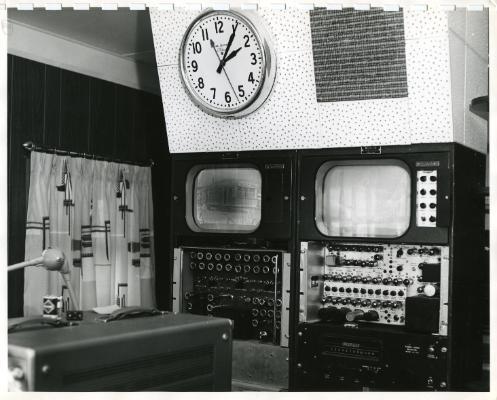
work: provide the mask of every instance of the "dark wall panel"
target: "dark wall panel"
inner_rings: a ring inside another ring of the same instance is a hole
[[[133,161],[135,160],[134,145],[135,140],[134,138],[135,108],[137,104],[137,96],[136,91],[126,87],[118,86],[116,89],[116,128],[114,140],[114,145],[116,149],[116,156],[121,159]]]
[[[163,308],[169,304],[169,255],[163,249],[167,249],[169,212],[168,202],[169,156],[160,96],[154,95],[14,56],[9,55],[8,60],[8,223],[8,265],[24,261],[25,227],[29,181],[29,156],[22,147],[23,142],[32,141],[39,145],[77,152],[88,153],[108,158],[142,162],[153,158],[156,163],[152,170],[155,219],[154,223],[156,246],[156,258],[158,305]],[[8,317],[22,316],[23,306],[24,272],[20,270],[9,274],[8,285]]]
[[[117,156],[114,144],[114,139],[116,123],[115,104],[115,97],[116,85],[106,81],[90,78],[90,98],[91,96],[90,109],[89,146],[90,153],[97,154],[107,154],[113,157]]]
[[[89,122],[90,118],[89,111],[89,105],[90,101],[89,96],[89,77],[65,70],[61,70],[60,125],[61,136],[60,137],[60,144],[63,149],[69,149],[76,152],[82,152],[89,153]]]
[[[44,144],[51,147],[60,147],[60,131],[61,101],[60,97],[61,93],[61,69],[46,65],[45,68],[45,93],[44,102],[45,106],[44,133]]]

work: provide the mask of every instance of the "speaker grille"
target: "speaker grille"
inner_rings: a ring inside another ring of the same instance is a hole
[[[120,362],[109,364],[95,368],[75,371],[65,374],[62,378],[63,387],[65,391],[131,391],[164,390],[199,391],[213,390],[213,364],[214,356],[212,346],[203,346],[186,351],[154,355],[150,357],[137,358]]]
[[[349,8],[338,11],[321,9],[310,10],[310,17],[317,102],[329,102],[407,97],[408,93],[406,71],[403,11],[395,12],[387,12],[381,9],[372,9],[368,11],[359,11]]]

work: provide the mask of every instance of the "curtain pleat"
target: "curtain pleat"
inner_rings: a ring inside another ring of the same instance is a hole
[[[64,252],[70,272],[70,280],[83,310],[113,304],[120,306],[138,305],[155,306],[153,248],[153,215],[151,191],[151,177],[150,168],[32,152],[26,233],[25,260],[37,258],[46,247],[56,247]],[[37,267],[27,267],[25,271],[24,310],[25,316],[42,314],[42,296],[47,295],[61,295],[64,299],[65,306],[72,310],[68,293],[59,274]]]

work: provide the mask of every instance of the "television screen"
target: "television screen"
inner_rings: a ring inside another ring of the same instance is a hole
[[[199,171],[196,176],[193,183],[193,216],[194,222],[199,231],[206,231],[250,233],[257,229],[261,220],[261,198],[262,180],[260,172],[256,168],[240,167],[234,168],[206,168]]]
[[[328,236],[353,237],[378,237],[388,238],[399,237],[407,231],[410,221],[411,182],[408,170],[398,160],[378,160],[378,162],[360,163],[329,162],[324,164],[319,170],[316,182],[316,224],[321,233]]]

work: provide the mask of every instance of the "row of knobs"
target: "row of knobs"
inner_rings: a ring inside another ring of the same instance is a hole
[[[378,253],[383,251],[383,247],[381,246],[376,246],[344,245],[329,245],[328,248],[330,252],[333,251],[343,251],[364,252],[371,252]]]
[[[325,280],[330,280],[336,282],[345,282],[369,284],[378,284],[389,285],[391,284],[396,286],[399,285],[409,286],[414,282],[410,279],[406,278],[405,279],[397,278],[386,277],[384,278],[378,277],[345,275],[335,274],[323,276]]]
[[[199,261],[204,259],[208,261],[212,260],[219,261],[223,260],[227,262],[231,260],[232,256],[228,253],[223,254],[219,253],[212,254],[211,252],[206,252],[205,254],[202,252],[196,252],[192,251],[190,254],[190,259],[193,260],[199,260]],[[250,254],[243,254],[236,253],[233,258],[237,262],[243,261],[248,262],[252,261],[257,263],[261,261],[265,263],[269,263],[271,261],[271,257],[267,254],[261,257],[259,254],[250,255]]]
[[[240,298],[246,303],[249,304],[272,307],[275,306],[278,308],[280,308],[282,304],[282,300],[278,298],[279,299],[274,300],[273,298],[265,297],[254,297],[244,296]],[[183,295],[185,299],[188,300],[199,297],[203,297],[206,298],[208,302],[212,302],[215,300],[220,300],[228,298],[233,301],[234,297],[232,294],[218,294],[208,293],[206,297],[205,297],[205,293],[197,293],[187,292]]]
[[[242,267],[241,265],[236,265],[234,266],[228,263],[223,266],[222,264],[218,263],[219,264],[199,262],[198,264],[195,262],[190,262],[190,270],[195,270],[197,269],[201,271],[206,270],[211,271],[224,272],[222,271],[229,272],[233,271],[236,273],[242,273],[240,272],[248,273],[253,272],[251,273],[257,274],[261,273],[264,274],[275,273],[278,271],[277,267],[261,266],[257,265],[251,266],[247,264]]]
[[[371,295],[398,296],[402,297],[406,293],[402,290],[397,290],[399,291],[393,290],[383,289],[370,289],[360,288],[354,287],[356,288],[346,287],[348,288],[332,286],[334,287],[326,286],[324,287],[325,292],[330,292],[337,293],[335,292],[344,293],[348,293],[348,294],[352,293],[357,294],[359,293],[364,295],[367,294]]]
[[[326,303],[328,302],[335,305],[341,304],[342,305],[347,305],[349,304],[353,306],[359,306],[376,308],[380,307],[385,308],[398,309],[402,309],[404,303],[397,301],[383,300],[385,301],[377,300],[350,298],[332,297],[330,296],[324,299]]]

